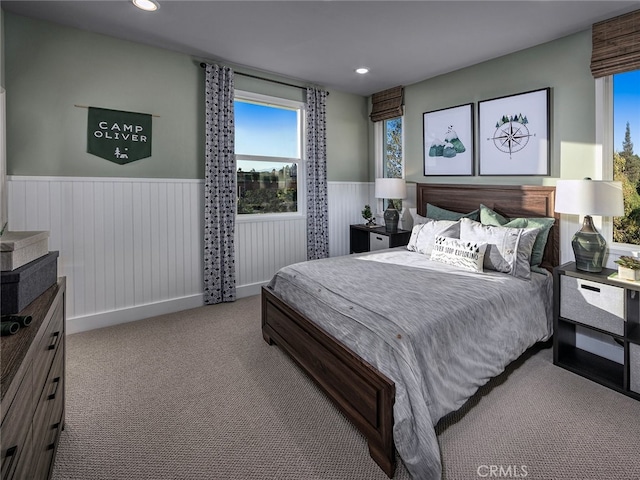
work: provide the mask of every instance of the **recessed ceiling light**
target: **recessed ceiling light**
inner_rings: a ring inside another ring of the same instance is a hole
[[[157,1],[153,0],[132,0],[132,3],[137,7],[142,10],[147,11],[154,11],[158,10],[160,6],[159,5]]]
[[[369,72],[369,68],[365,67],[360,67],[355,70],[356,73],[361,74],[365,74]]]

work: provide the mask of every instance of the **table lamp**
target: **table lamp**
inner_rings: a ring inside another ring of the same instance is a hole
[[[384,213],[385,228],[387,233],[396,233],[398,228],[399,214],[393,202],[394,199],[404,199],[406,196],[406,184],[404,179],[400,178],[375,178],[375,197],[389,200],[388,206]]]
[[[558,180],[556,186],[555,211],[559,213],[585,215],[582,227],[572,238],[572,247],[574,252],[577,269],[588,272],[602,272],[606,251],[606,242],[604,238],[597,230],[593,223],[591,215],[610,216],[620,216],[624,215],[623,195],[621,182],[592,180],[587,178],[583,180]]]

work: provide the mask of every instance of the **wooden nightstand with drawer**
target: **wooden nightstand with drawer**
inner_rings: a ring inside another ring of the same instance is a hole
[[[372,228],[365,225],[350,225],[350,253],[359,253],[373,251],[390,248],[407,245],[411,235],[411,231],[398,229],[396,233],[387,233],[384,226],[380,226]]]
[[[599,273],[584,272],[576,269],[574,262],[557,267],[554,271],[554,325],[553,348],[554,364],[632,397],[640,400],[640,282],[629,282],[616,279],[616,270],[606,269]],[[611,346],[609,355],[600,355],[581,346],[576,334],[581,332],[605,339]]]

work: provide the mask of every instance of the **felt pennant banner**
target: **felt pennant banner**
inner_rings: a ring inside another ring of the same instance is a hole
[[[146,114],[113,110],[93,107],[88,107],[87,152],[121,165],[152,156],[151,155],[152,114]]]

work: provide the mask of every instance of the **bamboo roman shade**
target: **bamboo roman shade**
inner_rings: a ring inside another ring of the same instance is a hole
[[[593,76],[597,78],[624,72],[640,69],[640,10],[639,10],[604,21],[593,24],[592,29],[592,47],[591,70]]]
[[[371,120],[374,122],[386,120],[398,117],[403,115],[403,86],[398,86],[396,87],[379,92],[372,95],[372,110],[370,116]]]

